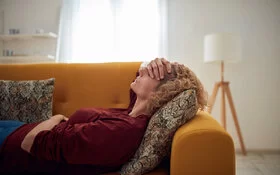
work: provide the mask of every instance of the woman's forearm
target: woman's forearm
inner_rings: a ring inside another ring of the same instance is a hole
[[[22,142],[21,147],[21,148],[29,153],[30,153],[31,148],[33,144],[35,138],[37,134],[41,131],[47,130],[51,130],[53,128],[63,120],[63,117],[53,117],[41,123],[34,128],[27,134]]]

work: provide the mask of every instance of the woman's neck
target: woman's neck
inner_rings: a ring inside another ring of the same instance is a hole
[[[137,98],[137,99],[134,106],[132,110],[129,114],[131,117],[136,117],[143,114],[146,115],[148,115],[147,108],[146,110],[146,105],[148,101],[149,100],[143,100],[139,98]]]

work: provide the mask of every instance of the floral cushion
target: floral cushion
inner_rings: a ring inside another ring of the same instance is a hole
[[[16,120],[28,123],[44,121],[45,120],[52,116],[52,104],[54,87],[54,83],[55,79],[51,78],[52,79],[42,80],[20,81],[0,80],[0,120]]]
[[[141,144],[135,154],[131,161],[123,165],[120,172],[123,175],[140,175],[150,171],[160,164],[160,163],[165,157],[170,155],[171,151],[171,145],[173,137],[175,133],[178,128],[196,115],[198,109],[196,95],[195,90],[190,89],[182,92],[170,101],[156,112],[152,117],[149,123]]]

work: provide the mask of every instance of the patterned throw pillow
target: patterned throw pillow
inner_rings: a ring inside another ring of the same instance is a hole
[[[141,144],[135,154],[131,161],[123,165],[121,171],[120,170],[121,175],[140,175],[150,171],[160,164],[163,159],[171,153],[171,145],[173,137],[175,133],[178,128],[196,115],[198,109],[196,95],[195,90],[190,89],[182,92],[170,101],[156,112],[152,117],[149,123]]]
[[[42,80],[20,81],[0,80],[0,120],[16,120],[28,123],[44,121],[45,120],[52,116],[52,104],[54,87],[54,83],[55,79],[51,78],[52,79]]]

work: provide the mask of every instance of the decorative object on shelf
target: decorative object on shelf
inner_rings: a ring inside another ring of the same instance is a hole
[[[9,49],[4,49],[3,52],[3,56],[13,56],[14,55],[14,51]]]
[[[40,34],[44,33],[44,29],[39,28],[38,27],[35,31],[36,34]]]
[[[226,116],[225,99],[225,95],[227,96],[229,103],[234,122],[238,135],[243,155],[246,155],[246,151],[243,140],[234,105],[228,81],[224,81],[224,62],[236,62],[241,60],[241,38],[235,35],[227,33],[217,33],[215,34],[209,34],[204,37],[204,62],[216,62],[221,64],[221,81],[216,83],[214,87],[213,92],[209,100],[208,108],[208,112],[211,113],[219,88],[221,88],[221,121],[222,125],[226,130]]]
[[[9,34],[11,35],[15,34],[19,34],[20,33],[20,29],[9,29]]]

